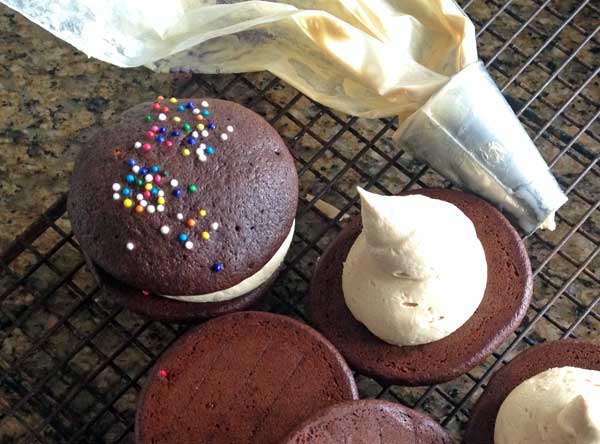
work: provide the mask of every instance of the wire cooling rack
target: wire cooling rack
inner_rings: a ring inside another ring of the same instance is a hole
[[[417,388],[392,387],[356,373],[362,397],[376,397],[403,403],[428,413],[448,428],[458,441],[471,407],[484,388],[489,376],[519,351],[538,342],[572,336],[598,342],[600,286],[600,228],[599,131],[598,8],[591,1],[473,0],[461,4],[477,25],[480,55],[571,199],[557,214],[558,228],[554,233],[539,232],[526,239],[535,276],[534,297],[524,324],[487,362],[448,384]],[[156,359],[188,326],[150,322],[104,299],[87,269],[71,231],[63,197],[23,233],[0,257],[0,443],[131,443],[135,405],[145,375]],[[339,230],[343,213],[357,213],[356,184],[389,194],[416,187],[451,186],[443,178],[391,145],[391,136],[397,125],[393,119],[365,120],[347,116],[317,104],[270,75],[261,73],[248,75],[188,76],[171,93],[183,96],[212,96],[237,101],[265,116],[285,138],[295,158],[301,185],[296,235],[283,272],[271,293],[268,309],[306,320],[305,295],[315,262]],[[328,219],[315,205],[320,199],[342,210],[336,219]]]

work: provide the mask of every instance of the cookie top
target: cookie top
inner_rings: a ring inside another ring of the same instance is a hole
[[[564,367],[575,367],[592,370],[600,370],[600,345],[578,340],[570,340],[553,341],[532,347],[521,353],[507,365],[499,370],[492,376],[483,393],[472,410],[463,440],[464,444],[493,444],[496,418],[502,404],[514,388],[526,380],[551,368]]]
[[[276,252],[290,231],[297,206],[298,181],[293,159],[280,136],[261,116],[236,103],[214,99],[195,98],[152,102],[138,105],[121,114],[94,135],[80,153],[72,176],[68,207],[75,235],[91,260],[116,279],[132,287],[160,294],[175,295],[205,294],[231,287],[260,270]]]
[[[351,371],[335,348],[317,332],[304,324],[284,316],[261,312],[242,312],[228,315],[206,322],[179,339],[159,360],[151,372],[139,401],[136,417],[136,444],[249,443],[271,444],[279,442],[292,428],[317,410],[340,401],[358,399],[357,390]]]
[[[429,197],[444,200],[457,206],[472,221],[484,249],[488,268],[486,288],[482,302],[469,320],[449,336],[430,343],[412,346],[399,346],[391,345],[379,339],[353,317],[345,302],[342,287],[342,268],[349,251],[362,228],[360,217],[353,218],[319,260],[310,288],[309,301],[311,315],[318,329],[341,351],[352,367],[364,374],[395,384],[418,386],[448,381],[466,372],[486,359],[519,325],[526,313],[532,293],[532,277],[530,264],[523,244],[518,234],[502,214],[486,202],[472,195],[457,191],[442,189],[424,189],[415,191]]]
[[[407,443],[432,444],[451,444],[452,440],[446,431],[432,419],[423,414],[399,404],[378,400],[345,401],[324,409],[312,416],[299,426],[283,440],[280,444],[328,444],[363,443]]]

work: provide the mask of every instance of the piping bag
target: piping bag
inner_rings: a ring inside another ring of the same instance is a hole
[[[477,57],[474,26],[453,0],[299,0],[275,1],[197,0],[0,0],[29,19],[90,56],[121,67],[145,66],[160,72],[234,73],[268,70],[316,101],[348,114],[369,118],[399,116],[399,128],[393,137],[399,147],[424,162],[462,188],[479,195],[506,211],[528,234],[539,228],[554,229],[554,213],[567,199],[533,143]]]

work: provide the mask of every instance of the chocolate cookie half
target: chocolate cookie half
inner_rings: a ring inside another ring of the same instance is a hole
[[[151,372],[139,401],[136,417],[136,444],[242,443],[256,443],[267,444],[279,442],[293,427],[316,411],[340,401],[357,399],[357,389],[351,372],[342,357],[329,342],[313,329],[288,317],[262,312],[243,312],[228,315],[206,322],[179,339],[159,360]]]
[[[424,189],[406,194],[420,193],[428,197],[447,201],[455,205],[473,222],[478,237],[484,249],[488,268],[486,289],[482,302],[470,319],[456,331],[443,339],[422,345],[408,346],[391,345],[379,339],[353,317],[345,302],[342,290],[342,268],[349,251],[362,228],[360,217],[353,218],[319,260],[310,288],[309,303],[312,318],[320,331],[341,351],[352,367],[364,374],[390,383],[414,386],[437,383],[450,380],[464,373],[485,360],[518,326],[526,313],[532,290],[532,278],[530,264],[523,244],[518,234],[504,216],[491,205],[476,197],[462,192],[444,189]],[[460,261],[460,251],[456,258]]]
[[[592,370],[600,370],[600,346],[580,340],[561,340],[546,343],[532,347],[521,353],[508,364],[493,375],[483,393],[472,410],[463,440],[464,444],[493,444],[496,418],[502,404],[513,389],[526,380],[551,368],[564,367],[575,367]]]
[[[368,443],[395,444],[408,443],[431,444],[451,444],[452,440],[446,431],[432,419],[421,413],[396,403],[378,400],[362,400],[339,403],[326,408],[313,415],[282,440],[280,444],[325,444]]]
[[[252,302],[265,292],[281,264],[293,237],[298,185],[294,161],[280,136],[262,117],[236,103],[213,99],[159,99],[155,102],[145,103],[134,107],[114,119],[96,133],[81,151],[72,176],[68,207],[74,232],[91,265],[102,269],[97,275],[108,276],[106,287],[120,300],[143,291],[177,302],[153,303],[139,310],[152,317],[163,318],[161,310],[168,306],[173,314],[189,303],[205,304],[205,308],[190,307],[188,317],[195,318],[192,314],[213,315],[207,304],[220,304],[215,313],[247,307],[244,297]],[[128,306],[141,307],[145,301],[132,301]]]

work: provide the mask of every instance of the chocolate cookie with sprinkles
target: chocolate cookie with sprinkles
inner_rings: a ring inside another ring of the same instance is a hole
[[[209,98],[179,99],[159,96],[156,101],[137,105],[112,120],[95,134],[81,151],[74,168],[68,202],[68,208],[75,235],[85,255],[105,288],[105,293],[132,309],[154,319],[179,321],[207,318],[253,306],[266,292],[277,274],[292,240],[298,192],[298,180],[293,159],[282,139],[271,125],[251,110],[232,102]]]

